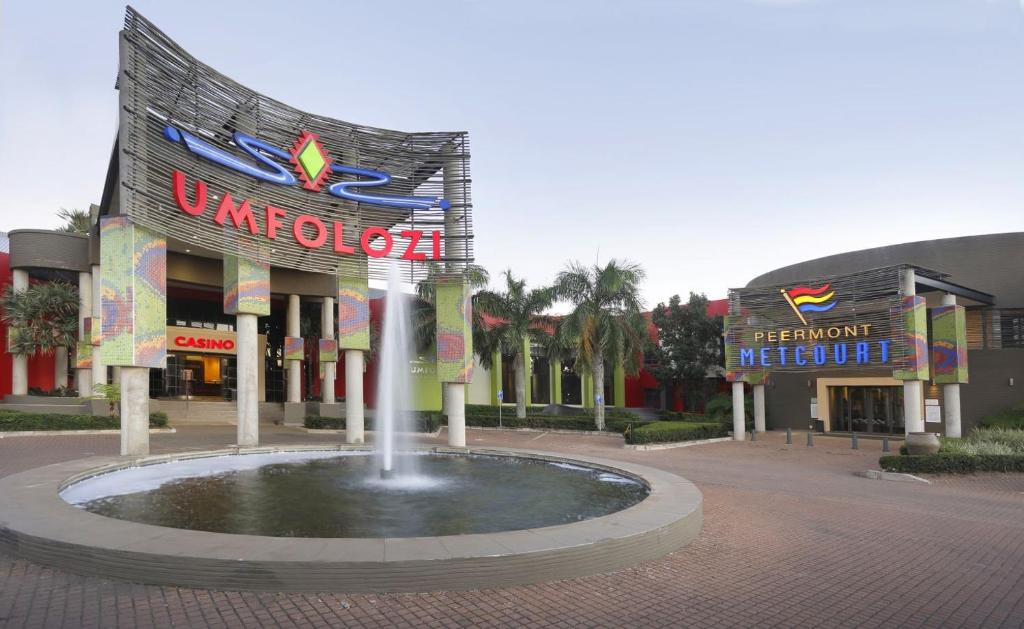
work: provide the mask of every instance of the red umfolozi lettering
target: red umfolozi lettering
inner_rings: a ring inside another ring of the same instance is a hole
[[[343,223],[338,221],[333,222],[334,230],[334,252],[342,254],[352,254],[356,251],[353,246],[347,246],[343,244]]]
[[[223,197],[213,221],[223,226],[229,214],[236,229],[241,227],[242,220],[246,222],[248,231],[253,235],[257,234],[257,227],[249,201],[245,198],[237,209],[230,194],[226,192]]]
[[[184,173],[178,170],[173,170],[172,177],[173,195],[179,208],[186,213],[193,216],[201,216],[205,210],[207,194],[207,186],[205,182],[197,180],[196,184],[195,195],[196,199],[195,204],[190,204],[186,196],[185,189],[185,177]]]
[[[393,247],[393,237],[385,228],[379,227],[369,227],[363,233],[361,237],[361,244],[364,251],[368,256],[376,258],[386,257],[391,251]],[[379,250],[371,247],[370,244],[374,236],[380,237],[384,243],[384,248]]]
[[[440,234],[440,230],[432,230],[432,260],[441,260]]]
[[[269,239],[276,239],[277,234],[277,230],[283,226],[283,221],[279,220],[286,215],[286,211],[276,207],[268,205],[265,210],[266,216],[266,237]]]
[[[326,228],[321,220],[313,215],[303,214],[297,217],[293,225],[293,234],[296,241],[301,245],[307,248],[318,248],[326,242],[327,236],[327,232]],[[308,239],[303,232],[303,227],[308,224],[313,225],[316,229],[317,236],[312,239]]]
[[[402,237],[409,239],[409,244],[402,256],[403,260],[423,261],[426,260],[426,254],[415,252],[415,249],[423,234],[422,230],[402,230],[400,233]]]

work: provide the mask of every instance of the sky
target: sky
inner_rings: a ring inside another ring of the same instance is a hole
[[[496,276],[507,267],[534,286],[550,283],[569,260],[603,263],[614,257],[640,263],[647,273],[643,294],[649,306],[692,291],[718,298],[763,272],[799,261],[851,250],[923,239],[1024,230],[1024,10],[1020,0],[751,0],[519,1],[475,0],[305,2],[140,0],[133,6],[194,55],[229,77],[301,109],[362,124],[411,131],[469,131],[471,140],[476,260]],[[57,226],[56,210],[98,203],[116,127],[117,32],[122,27],[124,4],[104,1],[50,3],[6,0],[0,9],[0,230]]]

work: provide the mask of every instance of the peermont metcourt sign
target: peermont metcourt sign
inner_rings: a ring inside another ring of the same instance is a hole
[[[900,291],[900,267],[889,267],[849,275],[820,278],[795,284],[753,287],[729,290],[730,312],[726,322],[726,349],[727,371],[732,378],[758,382],[772,371],[789,371],[838,369],[847,370],[887,369],[896,372],[905,368],[908,358],[915,350],[913,338],[908,344],[904,312],[904,299]]]

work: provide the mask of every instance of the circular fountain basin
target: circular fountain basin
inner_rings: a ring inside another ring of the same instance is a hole
[[[700,492],[685,479],[650,467],[589,457],[566,458],[545,453],[492,449],[435,449],[400,455],[415,458],[420,473],[383,480],[371,473],[375,459],[366,447],[319,448],[246,448],[135,459],[93,458],[52,465],[0,479],[0,548],[13,555],[79,572],[147,583],[225,589],[368,592],[470,589],[537,582],[620,569],[679,549],[699,534],[702,520]]]

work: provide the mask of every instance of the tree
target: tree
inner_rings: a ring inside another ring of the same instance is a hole
[[[89,212],[81,209],[71,209],[61,208],[57,213],[58,218],[64,220],[65,224],[57,228],[56,231],[81,234],[89,234],[91,230],[91,217]]]
[[[627,371],[635,373],[638,368],[637,353],[647,346],[647,328],[641,312],[643,305],[638,288],[646,274],[640,265],[612,259],[603,267],[595,265],[588,267],[574,261],[558,274],[554,286],[555,298],[571,303],[574,309],[560,321],[556,332],[564,344],[574,347],[577,372],[590,369],[596,392],[604,391],[604,363],[605,359],[622,360]],[[595,401],[595,422],[598,430],[604,430],[605,399],[601,394]]]
[[[516,414],[518,418],[526,418],[526,388],[525,384],[526,362],[530,358],[523,349],[529,339],[545,333],[532,327],[543,320],[543,312],[551,306],[553,299],[553,292],[551,288],[540,288],[527,290],[525,280],[515,278],[510,269],[504,272],[505,288],[502,292],[482,291],[476,295],[476,307],[499,320],[490,326],[493,336],[500,348],[514,357],[514,376],[516,396]]]
[[[29,355],[39,353],[52,354],[57,347],[73,347],[77,341],[79,297],[77,288],[67,283],[58,281],[31,285],[23,291],[15,291],[9,286],[0,303],[3,309],[2,318],[9,328],[11,353]]]
[[[669,391],[675,383],[698,382],[703,383],[709,370],[722,363],[722,347],[723,321],[721,316],[709,317],[707,313],[708,299],[704,294],[697,294],[690,292],[688,304],[682,304],[679,295],[674,295],[667,304],[659,303],[652,313],[652,320],[658,331],[658,342],[653,350],[654,360],[650,371]],[[702,386],[699,390],[702,397],[704,393]]]

